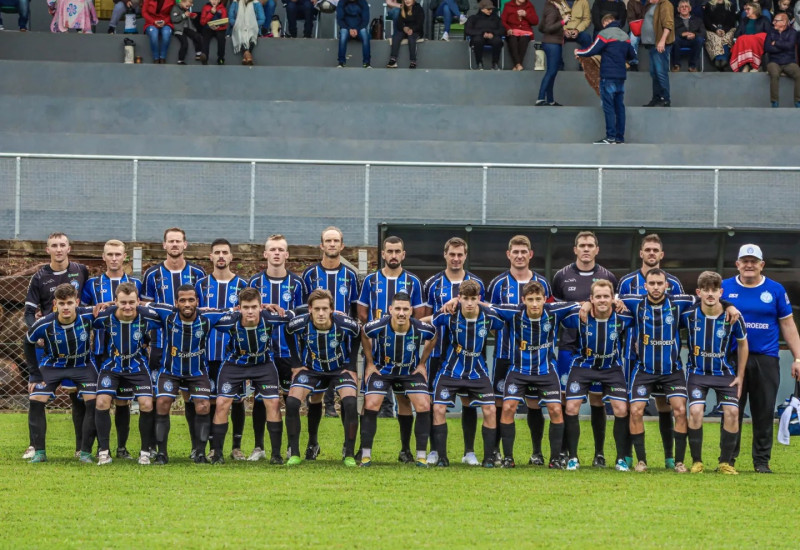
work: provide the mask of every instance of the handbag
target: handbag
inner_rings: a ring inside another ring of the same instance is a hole
[[[546,70],[546,59],[545,52],[541,48],[541,44],[537,43],[534,43],[534,71],[542,71]]]
[[[638,37],[641,36],[641,31],[643,22],[643,18],[638,20],[635,20],[630,22],[629,26],[630,30],[633,34],[633,35]]]

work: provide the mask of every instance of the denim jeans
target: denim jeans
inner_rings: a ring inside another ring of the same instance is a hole
[[[416,62],[417,41],[420,37],[415,33],[408,35],[405,34],[402,29],[399,28],[395,30],[392,36],[392,41],[390,53],[390,58],[396,60],[399,54],[402,40],[405,39],[408,41],[409,53],[410,61]]]
[[[606,126],[606,139],[624,142],[625,122],[624,89],[625,79],[601,79],[599,87]]]
[[[691,40],[686,39],[682,37],[676,37],[675,41],[672,46],[672,52],[671,56],[673,65],[680,65],[680,59],[682,55],[688,55],[689,59],[689,67],[696,68],[700,66],[704,40],[702,37],[696,37]],[[685,49],[689,49],[688,53],[684,51]]]
[[[554,82],[562,60],[562,50],[563,46],[560,44],[542,43],[542,49],[545,53],[546,61],[546,70],[541,83],[538,98],[540,100],[545,100],[549,103],[553,103],[554,99],[553,94]]]
[[[159,28],[151,25],[146,28],[145,32],[149,38],[153,57],[154,60],[162,59],[166,59],[168,49],[173,30],[170,26],[166,26]],[[159,36],[161,38],[161,42],[159,46]]]
[[[450,32],[450,30],[453,18],[457,19],[460,14],[460,11],[455,0],[442,0],[442,3],[438,7],[435,13],[435,17],[443,17],[444,23],[444,32]]]
[[[670,87],[669,82],[670,60],[672,44],[665,45],[665,49],[663,53],[659,53],[655,45],[649,48],[650,62],[650,75],[652,80],[653,98],[660,98],[666,101],[670,101]]]
[[[30,12],[30,0],[18,0],[18,23],[20,29],[27,29]]]
[[[286,4],[286,10],[288,22],[288,32],[290,36],[297,37],[297,19],[302,18],[304,22],[303,32],[303,36],[307,38],[311,37],[313,28],[314,18],[314,7],[311,0],[302,0],[290,1]]]
[[[639,47],[641,40],[641,36],[636,36],[631,32],[629,34],[630,42],[633,48],[636,55],[636,58],[629,63],[632,65],[638,65],[638,59]]]
[[[358,30],[357,38],[362,42],[362,64],[369,64],[371,60],[370,53],[370,37],[366,27]],[[347,43],[351,38],[349,34],[349,29],[341,28],[339,34],[338,62],[343,64],[346,63],[346,59]]]
[[[263,3],[263,7],[265,14],[265,21],[264,26],[261,30],[261,34],[266,34],[271,32],[271,23],[276,9],[276,5],[275,0],[268,0]]]

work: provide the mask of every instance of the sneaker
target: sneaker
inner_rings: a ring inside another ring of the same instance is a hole
[[[482,62],[477,62],[476,65],[475,70],[481,71],[484,70],[484,67]]]
[[[372,466],[372,462],[370,457],[362,457],[362,458],[359,464],[359,467],[370,467]]]
[[[559,458],[555,458],[550,460],[548,467],[550,469],[562,470],[563,469],[563,465],[560,459]]]
[[[692,464],[690,471],[692,474],[703,473],[704,471],[704,465],[701,461],[697,461]]]
[[[497,71],[501,70],[501,68],[498,63],[493,63],[492,66],[492,70],[497,70]]]
[[[372,67],[370,63],[365,63],[361,66],[365,69],[371,69]]]
[[[665,468],[668,469],[675,469],[675,465],[676,465],[674,458],[666,458],[665,461]]]
[[[580,468],[579,460],[576,458],[570,458],[567,463],[566,470],[571,471],[572,471],[576,470]]]
[[[320,452],[320,448],[318,444],[314,444],[316,445],[311,445],[307,446],[305,453],[305,460],[316,460]]]
[[[285,463],[284,462],[283,458],[279,455],[274,455],[270,457],[269,464],[272,465],[282,465]]]
[[[504,468],[515,468],[515,462],[513,458],[514,457],[504,457],[501,463],[501,467]]]
[[[158,453],[155,459],[154,463],[157,465],[166,465],[168,462],[168,458],[166,454],[162,453]]]
[[[606,466],[606,461],[604,456],[600,454],[596,454],[593,460],[592,467],[601,468],[605,468]]]
[[[467,17],[465,14],[460,14],[459,19],[459,23],[463,26],[466,22],[468,18]]]
[[[157,452],[155,448],[151,447],[148,451],[149,458],[152,460],[156,458]]]
[[[266,458],[265,451],[259,447],[255,447],[250,455],[247,459],[247,461],[255,462]]]
[[[293,466],[300,465],[303,461],[301,457],[297,455],[290,456],[286,463],[287,466]]]
[[[602,145],[614,145],[616,142],[616,140],[608,138],[604,138],[593,142],[593,144]]]
[[[480,461],[477,458],[474,452],[466,453],[462,458],[462,463],[472,466],[476,466],[480,465]]]
[[[138,460],[138,464],[141,465],[149,465],[151,464],[150,453],[146,451],[141,451]]]
[[[482,468],[495,468],[495,464],[493,460],[490,458],[485,458],[481,464]]]
[[[627,455],[624,459],[629,469],[633,468],[633,457],[628,457]]]
[[[217,62],[218,65],[225,65],[225,60],[223,59],[218,59]]]
[[[719,472],[723,474],[730,475],[738,475],[738,471],[729,463],[720,463],[718,467]],[[767,472],[759,472],[760,473],[772,473],[770,469],[766,467]],[[758,468],[756,471],[758,472]]]
[[[90,464],[94,463],[92,456],[90,452],[80,452],[80,455],[78,459],[80,463],[86,463]]]
[[[768,464],[760,464],[759,465],[755,465],[754,469],[756,473],[765,474],[771,474],[773,473]],[[723,464],[727,463],[720,463],[719,468],[720,472],[724,471],[723,470]]]
[[[416,459],[415,464],[416,467],[423,468],[428,468],[428,464],[426,460],[421,458],[420,459]]]
[[[548,106],[552,106],[557,107],[563,106],[563,105],[555,101],[548,103]]]
[[[23,460],[28,460],[32,459],[35,453],[35,449],[33,446],[29,446],[23,454],[22,457]]]
[[[529,460],[529,464],[531,465],[538,466],[544,466],[545,462],[542,453],[535,453],[533,454],[532,454]]]
[[[206,455],[202,454],[198,454],[194,459],[193,462],[196,464],[209,464],[209,459]]]
[[[679,462],[675,464],[674,472],[680,474],[689,472],[684,463],[680,462]]]
[[[34,455],[29,462],[30,463],[40,463],[48,461],[47,460],[46,453],[44,450],[34,451]]]
[[[654,98],[650,100],[651,101],[646,104],[642,106],[644,107],[653,107],[660,106],[663,102],[663,101],[660,97],[658,98]]]
[[[449,460],[447,457],[443,457],[439,459],[438,460],[436,464],[437,467],[449,467],[450,465]]]
[[[640,473],[646,472],[648,468],[646,463],[643,461],[639,461],[634,468],[635,472]]]
[[[222,453],[217,454],[215,453],[211,459],[211,464],[214,465],[221,465],[225,464],[225,461],[223,456]]]
[[[186,62],[183,60],[178,60],[177,63],[179,65],[186,65]]]
[[[416,69],[417,67],[417,63],[415,61],[411,61],[413,62],[410,62],[409,69]]]
[[[346,64],[341,62],[337,64],[337,68],[345,68],[346,66]],[[326,417],[327,415],[327,410],[326,412]]]
[[[113,461],[108,450],[104,451],[100,451],[98,454],[98,460],[97,465],[102,465],[109,464]]]
[[[671,107],[671,102],[668,100],[662,100],[660,107]]]
[[[540,99],[536,101],[534,105],[537,106],[546,106],[547,104],[546,100],[542,99]]]
[[[109,26],[107,30],[107,34],[115,34],[115,27],[113,26]],[[3,30],[1,24],[0,26],[0,30]]]
[[[396,60],[392,59],[390,59],[386,66],[386,68],[398,68],[398,65]]]
[[[415,458],[409,450],[401,450],[398,456],[398,461],[402,463],[407,464],[414,462]]]
[[[349,456],[344,458],[343,462],[344,466],[349,467],[356,467],[357,465],[355,458],[351,456]]]
[[[449,34],[448,32],[444,32],[441,38],[442,41],[449,41]]]
[[[439,459],[438,452],[434,450],[430,452],[427,456],[426,463],[429,465],[435,465],[438,463]]]
[[[116,450],[115,454],[116,458],[120,459],[133,460],[133,457],[125,447],[121,447]]]
[[[618,471],[624,472],[628,472],[631,470],[630,469],[625,459],[620,459],[616,461],[615,469]]]
[[[237,461],[242,461],[246,460],[246,458],[243,452],[240,448],[232,449],[232,450],[230,454],[230,458]]]
[[[560,463],[561,461],[562,468],[566,468],[567,464],[569,458],[566,453],[560,453],[558,458],[559,458]]]

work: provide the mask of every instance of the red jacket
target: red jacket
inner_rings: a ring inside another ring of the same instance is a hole
[[[501,16],[502,23],[506,30],[519,30],[533,33],[533,27],[539,23],[539,18],[533,5],[528,0],[520,6],[513,0],[509,0],[504,6]],[[525,17],[520,17],[517,12],[521,9],[526,11]]]
[[[216,7],[216,13],[212,14],[211,11],[212,7],[210,2],[203,6],[200,16],[200,24],[204,27],[212,20],[228,18],[228,14],[224,5],[220,2]],[[215,30],[226,30],[229,26],[227,24],[215,27]]]
[[[144,0],[142,7],[142,12],[145,22],[145,29],[149,26],[156,26],[155,21],[163,20],[165,25],[174,28],[170,16],[171,10],[175,3],[175,0],[160,0],[160,11],[159,8],[159,0]]]

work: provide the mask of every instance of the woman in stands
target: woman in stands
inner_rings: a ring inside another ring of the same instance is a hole
[[[175,3],[174,0],[144,0],[142,7],[142,12],[145,22],[145,33],[149,37],[154,63],[158,64],[162,64],[166,63],[166,57],[173,30],[173,24],[170,16],[171,10]]]
[[[254,65],[252,52],[256,45],[260,30],[265,23],[266,19],[263,7],[258,0],[234,0],[229,7],[228,14],[234,53],[242,52],[242,65],[250,66]]]
[[[92,27],[97,24],[98,20],[93,4],[92,0],[48,0],[48,8],[49,12],[53,17],[50,27],[51,31],[55,33],[73,30],[88,34],[92,33]]]
[[[771,27],[769,20],[762,15],[761,7],[758,2],[750,2],[745,5],[744,10],[746,17],[740,24],[734,35],[735,42],[731,51],[731,57],[730,66],[734,72],[748,72],[753,71],[758,72],[762,61],[765,38]]]
[[[704,13],[703,18],[705,27],[707,31],[705,47],[709,57],[719,71],[723,71],[728,66],[731,49],[733,45],[737,22],[736,5],[730,0],[710,0],[703,8]]]
[[[410,62],[410,69],[416,69],[416,59],[417,41],[422,37],[424,30],[424,9],[414,0],[402,0],[400,11],[394,25],[394,31],[392,38],[390,57],[387,68],[397,68],[397,59],[403,38],[408,42]]]
[[[540,86],[538,98],[534,105],[538,106],[562,106],[554,100],[553,88],[556,76],[562,65],[562,53],[566,26],[571,19],[571,10],[565,0],[547,0],[544,6],[542,19],[538,29],[543,33],[542,42],[542,47],[546,57],[546,70]]]
[[[533,27],[539,23],[539,18],[534,7],[529,0],[511,0],[505,4],[501,15],[501,19],[507,33],[506,41],[508,45],[508,50],[514,64],[513,71],[523,71],[523,63],[530,41],[534,39]]]

